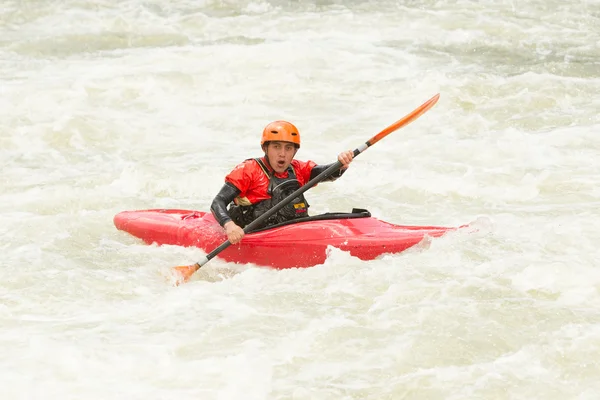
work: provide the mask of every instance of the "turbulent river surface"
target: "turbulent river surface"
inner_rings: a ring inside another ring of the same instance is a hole
[[[10,399],[596,399],[600,390],[600,6],[599,0],[464,1],[403,1],[1,0],[0,11],[0,398]],[[260,156],[260,133],[275,118],[293,121],[303,136],[298,158],[329,164],[341,150],[353,149],[437,93],[441,100],[429,112],[360,155],[341,179],[307,191],[312,214],[366,207],[377,218],[398,224],[457,226],[475,221],[479,232],[451,234],[405,252],[364,262],[332,247],[326,263],[305,269],[275,270],[213,259],[186,284],[174,288],[167,279],[170,266],[193,263],[206,254],[198,248],[147,245],[114,227],[112,217],[121,210],[177,208],[207,211],[226,174],[243,159]]]

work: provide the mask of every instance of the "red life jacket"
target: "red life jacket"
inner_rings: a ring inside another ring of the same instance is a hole
[[[241,205],[246,205],[255,204],[263,200],[271,198],[268,192],[270,173],[279,178],[287,178],[289,175],[289,169],[282,173],[275,173],[266,162],[266,160],[263,156],[260,160],[267,168],[267,173],[255,159],[248,159],[238,165],[225,177],[225,181],[230,183],[236,187],[240,192],[238,198],[236,198],[235,203]],[[312,170],[317,164],[312,161],[306,161],[292,160],[291,166],[301,187],[309,181]]]
[[[263,159],[248,159],[234,169],[225,179],[235,185],[241,192],[228,209],[230,216],[234,222],[242,228],[266,212],[308,181],[310,177],[310,172],[316,163],[310,162],[300,162],[295,159],[284,173],[278,174],[268,167]],[[294,219],[308,216],[308,203],[302,193],[264,222],[261,227],[272,225]],[[305,174],[297,174],[294,164]],[[247,188],[244,192],[243,188]]]

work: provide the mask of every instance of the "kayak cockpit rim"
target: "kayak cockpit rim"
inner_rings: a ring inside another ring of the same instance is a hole
[[[359,208],[353,208],[351,212],[332,212],[326,213],[300,218],[294,219],[277,224],[264,227],[249,231],[248,233],[253,233],[257,232],[264,231],[284,226],[305,222],[315,221],[332,220],[347,219],[362,218],[366,218],[371,217],[371,213],[368,210]]]

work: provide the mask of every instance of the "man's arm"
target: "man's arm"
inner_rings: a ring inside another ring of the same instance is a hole
[[[227,181],[223,186],[219,192],[215,197],[211,205],[211,211],[213,215],[219,224],[223,227],[225,223],[231,221],[231,217],[229,215],[227,211],[227,206],[241,193],[239,189],[232,184]]]
[[[342,176],[347,169],[353,158],[353,151],[350,150],[343,152],[338,155],[338,161],[342,163],[342,167],[327,178],[323,181],[333,181],[337,179]],[[323,165],[317,165],[312,168],[310,175],[311,180],[330,167],[333,163],[329,164]]]
[[[332,162],[331,164],[317,165],[313,167],[310,174],[310,179],[312,180],[313,179],[332,165],[334,164]],[[346,169],[341,169],[335,172],[325,179],[322,181],[333,181],[337,179],[342,176]]]

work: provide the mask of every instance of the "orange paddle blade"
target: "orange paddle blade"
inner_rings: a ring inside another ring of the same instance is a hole
[[[407,125],[415,120],[434,106],[437,102],[439,100],[440,94],[437,94],[407,115],[393,124],[389,126],[379,133],[371,138],[368,142],[370,146],[376,143],[385,137],[390,133],[395,131],[400,128]]]
[[[173,268],[173,273],[175,280],[175,285],[179,285],[180,283],[184,283],[188,281],[191,277],[199,268],[198,264],[191,265],[183,266],[178,266]]]

